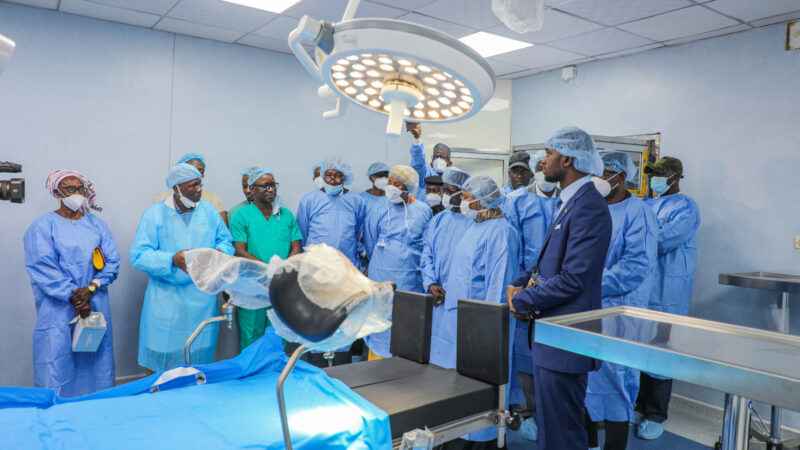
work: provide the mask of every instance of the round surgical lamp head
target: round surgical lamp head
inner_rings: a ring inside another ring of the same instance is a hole
[[[471,48],[450,36],[428,27],[402,21],[386,19],[353,19],[330,25],[304,15],[297,28],[289,36],[290,47],[307,70],[327,86],[321,89],[320,96],[329,97],[333,93],[361,107],[388,116],[387,135],[398,136],[402,129],[403,120],[438,123],[460,120],[476,114],[493,95],[495,87],[495,74],[486,61]],[[312,42],[315,46],[313,60],[300,42]],[[341,107],[322,116],[331,117],[341,114]]]
[[[0,73],[1,75],[6,64],[11,57],[14,51],[15,47],[15,43],[11,40],[0,34]]]

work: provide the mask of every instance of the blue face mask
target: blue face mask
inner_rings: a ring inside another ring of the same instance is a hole
[[[336,185],[336,186],[325,183],[324,188],[327,193],[331,195],[337,195],[341,193],[343,189],[343,185]]]
[[[664,193],[668,191],[672,184],[668,182],[668,177],[652,177],[650,180],[650,186],[653,191],[658,195],[662,195]]]

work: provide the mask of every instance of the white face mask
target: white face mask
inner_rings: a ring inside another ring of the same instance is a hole
[[[452,195],[446,193],[442,195],[442,204],[447,211],[452,210],[456,205],[451,204]]]
[[[86,203],[86,198],[82,195],[77,194],[66,197],[62,197],[61,201],[65,205],[72,211],[76,211],[83,207]]]
[[[388,185],[385,190],[388,201],[393,202],[391,203],[398,204],[403,203],[402,194],[405,192],[392,185]]]
[[[478,213],[482,210],[473,210],[468,207],[472,203],[465,200],[462,200],[460,204],[460,209],[461,213],[472,220],[476,219]]]
[[[178,191],[179,199],[186,209],[194,209],[197,204],[197,202],[195,202],[184,196],[180,190],[179,186],[177,190]]]
[[[544,173],[542,171],[534,173],[534,180],[537,186],[544,192],[551,192],[556,188],[557,182],[550,182],[546,181]]]
[[[388,183],[388,178],[384,177],[380,177],[382,178],[376,178],[373,183],[373,186],[377,189],[383,191],[385,191]]]
[[[322,189],[324,186],[324,181],[322,177],[320,176],[313,178],[313,181],[317,189]]]
[[[591,176],[591,180],[594,184],[597,190],[603,197],[607,197],[611,191],[611,186],[608,181],[602,178],[595,176]]]
[[[436,172],[441,173],[442,173],[447,166],[447,162],[442,158],[436,158],[432,163],[432,167]]]
[[[426,201],[430,207],[433,207],[441,205],[443,200],[442,196],[438,194],[433,193],[430,193],[426,194]]]

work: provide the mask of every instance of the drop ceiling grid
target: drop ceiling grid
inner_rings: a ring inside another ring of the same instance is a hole
[[[491,0],[362,0],[356,17],[395,18],[433,27],[459,38],[478,31],[485,31],[532,43],[533,47],[487,58],[499,76],[533,73],[572,64],[634,53],[750,29],[800,17],[800,2],[793,0],[756,1],[752,0],[545,0],[545,24],[542,30],[519,35],[505,28],[491,11]],[[304,13],[319,19],[339,20],[348,0],[302,0],[279,15],[218,0],[0,0],[182,34],[246,45],[290,54],[286,36]]]

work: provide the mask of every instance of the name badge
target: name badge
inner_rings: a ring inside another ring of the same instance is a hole
[[[387,242],[385,238],[381,238],[377,243],[377,246],[380,247],[386,247],[387,243]]]

